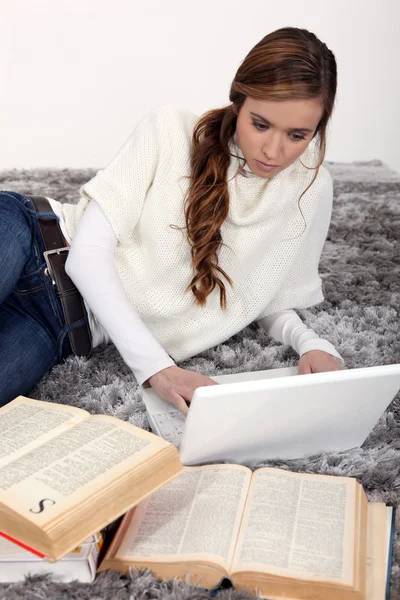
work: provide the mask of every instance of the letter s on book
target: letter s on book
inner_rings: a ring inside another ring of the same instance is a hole
[[[50,505],[54,505],[56,503],[55,501],[51,499],[46,498],[39,501],[39,510],[29,509],[29,511],[35,514],[38,514],[44,511],[45,507],[46,508],[44,504],[47,501],[53,503]]]

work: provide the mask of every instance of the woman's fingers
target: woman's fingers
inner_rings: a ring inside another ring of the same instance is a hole
[[[194,390],[187,386],[181,385],[176,390],[172,391],[168,400],[172,403],[186,416],[188,413],[188,404],[192,399]]]
[[[167,400],[172,404],[185,416],[187,416],[189,408],[184,398],[177,393],[176,392],[172,393],[170,399]]]
[[[187,416],[188,410],[187,402],[191,401],[196,388],[203,386],[217,385],[219,384],[210,378],[200,373],[182,369],[175,365],[162,370],[150,377],[148,381],[152,387],[160,397],[176,406],[180,412]]]

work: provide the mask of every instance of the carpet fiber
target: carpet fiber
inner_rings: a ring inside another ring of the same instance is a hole
[[[352,163],[325,163],[334,179],[334,204],[332,220],[320,267],[325,297],[324,303],[312,308],[298,311],[303,320],[321,336],[332,342],[345,359],[347,368],[400,363],[399,307],[400,303],[400,175],[391,171],[379,161]],[[148,426],[140,391],[133,376],[112,345],[98,347],[89,361],[72,357],[45,376],[30,396],[36,398],[79,406],[91,412],[110,414],[144,428]],[[353,476],[363,485],[369,499],[397,505],[400,499],[400,396],[398,394],[362,447],[347,452],[318,455],[305,460],[269,461],[261,464],[303,472]],[[26,579],[23,583],[0,586],[0,598],[10,600],[25,599],[94,600],[157,599],[196,600],[210,597],[207,593],[180,582],[162,582],[154,578],[149,571],[133,572],[129,578],[113,572],[101,573],[93,584],[62,584],[51,578],[43,576]],[[292,366],[296,365],[298,357],[292,349],[274,342],[254,324],[224,343],[179,365],[209,374],[217,374]],[[94,170],[12,170],[0,172],[0,188],[31,194],[43,194],[66,202],[76,202],[79,186],[93,176]],[[400,600],[400,512],[398,510],[391,582],[391,600]],[[250,596],[233,590],[225,590],[218,596],[222,599],[243,600]]]

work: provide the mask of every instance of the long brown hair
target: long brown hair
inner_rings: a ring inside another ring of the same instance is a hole
[[[315,180],[326,152],[326,128],[333,109],[337,84],[336,62],[333,53],[312,33],[304,29],[286,27],[270,33],[252,48],[238,69],[231,85],[229,99],[233,104],[204,113],[196,123],[192,137],[190,183],[185,201],[185,216],[188,241],[191,247],[192,266],[194,275],[187,289],[194,294],[197,304],[204,306],[208,295],[218,286],[220,291],[220,304],[222,309],[226,308],[226,288],[221,276],[232,286],[232,281],[229,276],[218,264],[218,252],[223,242],[220,229],[228,214],[229,202],[227,175],[231,155],[228,144],[235,132],[237,116],[247,96],[263,100],[278,100],[319,98],[323,106],[323,113],[313,137],[318,134],[319,150],[319,159],[313,179],[301,195],[299,201]]]

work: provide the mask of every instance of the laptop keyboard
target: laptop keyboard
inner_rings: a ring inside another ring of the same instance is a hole
[[[159,429],[163,438],[174,445],[178,447],[183,433],[185,421],[185,417],[182,413],[175,411],[170,411],[168,412],[162,412],[153,414],[153,418]]]

